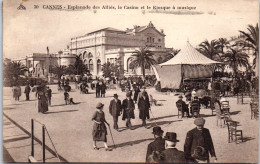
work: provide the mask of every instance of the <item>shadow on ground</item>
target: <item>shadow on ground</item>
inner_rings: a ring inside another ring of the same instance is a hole
[[[70,112],[75,112],[79,110],[64,110],[66,111],[62,111],[52,112],[47,112],[44,114],[52,114],[57,113]]]
[[[129,146],[131,146],[142,143],[142,142],[154,140],[154,138],[147,138],[149,139],[144,139],[132,141],[130,141],[118,144],[115,145],[116,147],[117,148]]]

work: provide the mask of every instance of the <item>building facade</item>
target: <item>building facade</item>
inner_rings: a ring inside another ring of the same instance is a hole
[[[107,62],[115,63],[119,60],[123,66],[126,75],[132,75],[136,74],[139,75],[141,74],[140,69],[134,69],[129,65],[133,59],[132,55],[134,51],[138,50],[142,47],[148,47],[150,51],[154,54],[154,58],[156,59],[166,54],[167,50],[165,47],[165,35],[163,30],[157,30],[151,22],[146,26],[135,26],[132,29],[120,30],[112,28],[106,28],[91,32],[85,35],[77,37],[71,38],[70,47],[71,54],[75,54],[80,56],[86,65],[87,64],[90,71],[93,75],[102,76],[101,65]],[[153,74],[150,68],[145,71],[149,74]]]

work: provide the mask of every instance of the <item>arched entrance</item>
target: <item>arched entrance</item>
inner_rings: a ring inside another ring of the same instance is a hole
[[[127,64],[127,72],[133,72],[134,68],[134,64],[133,66],[132,61],[135,59],[131,57],[129,59],[128,57]]]
[[[93,60],[91,58],[89,61],[89,65],[88,63],[89,67],[89,70],[92,74],[93,72]]]

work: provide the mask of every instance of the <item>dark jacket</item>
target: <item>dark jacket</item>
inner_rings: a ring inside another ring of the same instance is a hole
[[[208,129],[204,128],[201,130],[197,130],[199,129],[195,128],[191,130],[187,133],[187,134],[184,146],[185,158],[188,159],[193,159],[192,155],[194,154],[194,150],[199,146],[203,147],[205,149],[205,153],[202,155],[201,156],[199,160],[208,160],[209,158],[209,154],[210,152],[211,156],[216,156],[215,153],[213,142],[209,131]],[[198,159],[197,157],[196,159]]]
[[[27,94],[29,94],[31,90],[30,86],[26,86],[25,89],[24,93]]]
[[[117,102],[116,103],[115,99],[114,99],[110,101],[109,109],[109,113],[113,116],[119,116],[121,111],[122,111],[121,102],[118,98]]]
[[[106,86],[107,85],[103,84],[100,86],[101,92],[101,94],[105,94],[106,92]]]
[[[184,152],[180,151],[175,148],[169,148],[165,150],[161,153],[160,159],[160,163],[186,163],[186,161],[185,157]]]
[[[178,100],[176,103],[176,107],[177,105],[177,104],[181,104],[182,106],[183,113],[184,112],[188,111],[188,105],[182,100]]]
[[[148,146],[146,156],[146,162],[148,158],[152,153],[154,151],[158,151],[160,153],[165,150],[165,140],[161,137],[156,138],[153,142],[151,142]]]
[[[147,119],[145,118],[149,119],[150,118],[149,114],[150,104],[148,94],[147,95],[146,93],[145,98],[142,96],[139,97],[138,106],[139,110],[140,110],[139,114],[139,118],[142,119]]]
[[[135,118],[134,111],[135,107],[134,103],[132,99],[128,100],[129,99],[124,99],[122,105],[123,113],[122,120],[124,120],[129,117],[129,118],[133,118],[133,119]]]

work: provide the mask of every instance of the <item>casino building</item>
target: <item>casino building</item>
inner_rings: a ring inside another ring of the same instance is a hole
[[[120,63],[123,67],[126,75],[141,75],[141,69],[133,69],[130,64],[133,59],[132,54],[141,47],[148,47],[150,51],[154,54],[154,58],[157,60],[167,54],[170,50],[165,47],[165,36],[163,30],[157,30],[151,21],[147,26],[137,26],[135,25],[133,29],[120,30],[108,27],[109,28],[100,29],[86,34],[82,36],[71,38],[70,47],[71,54],[75,54],[79,55],[84,62],[88,67],[93,75],[100,76],[102,75],[101,69],[101,65],[107,62],[114,63]],[[153,74],[152,69],[147,67],[146,74]]]
[[[75,37],[70,39],[70,44],[65,50],[54,53],[33,53],[28,55],[22,59],[16,59],[16,61],[19,61],[29,68],[29,73],[33,76],[41,77],[45,77],[49,76],[51,67],[64,65],[67,66],[71,64],[74,64],[76,55],[79,55],[85,64],[87,64],[90,71],[92,75],[97,76],[102,76],[101,65],[107,62],[119,64],[124,68],[124,73],[126,76],[133,75],[141,75],[141,68],[134,69],[130,64],[133,59],[132,55],[135,51],[140,49],[142,47],[147,47],[154,55],[155,60],[162,60],[167,53],[171,53],[171,49],[165,47],[165,36],[163,30],[157,30],[151,21],[148,25],[144,26],[139,26],[135,25],[133,29],[120,30],[108,27],[91,32],[84,35]],[[153,74],[152,68],[146,68],[146,75]]]

